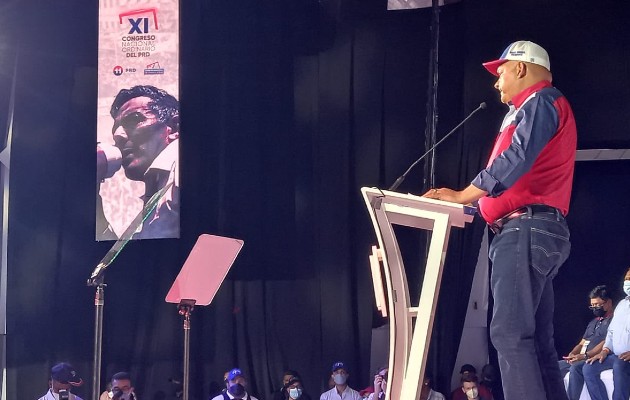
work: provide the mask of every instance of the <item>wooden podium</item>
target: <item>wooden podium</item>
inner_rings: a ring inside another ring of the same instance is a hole
[[[462,227],[473,220],[475,208],[458,204],[424,198],[418,196],[364,187],[361,191],[367,206],[378,239],[378,247],[373,246],[370,261],[377,305],[383,316],[389,316],[390,333],[389,344],[389,377],[385,400],[418,400],[421,391],[442,273],[451,227]],[[419,303],[416,307],[411,305],[405,268],[392,225],[400,225],[432,231]],[[387,295],[385,300],[381,270],[381,264],[384,272]]]

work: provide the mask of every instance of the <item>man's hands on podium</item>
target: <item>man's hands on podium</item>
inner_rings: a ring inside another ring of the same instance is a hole
[[[466,188],[460,191],[456,191],[448,188],[435,188],[431,189],[421,196],[423,197],[450,202],[462,204],[469,204],[487,195],[487,192],[471,184]]]

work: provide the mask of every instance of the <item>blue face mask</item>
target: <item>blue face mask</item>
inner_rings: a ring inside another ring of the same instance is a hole
[[[626,294],[626,295],[630,296],[630,280],[625,280],[623,285],[623,289]]]
[[[243,385],[239,383],[234,383],[236,384],[231,385],[228,390],[234,397],[240,399],[244,396],[245,392],[245,389]]]
[[[300,388],[293,388],[289,389],[289,396],[293,399],[298,399],[302,394],[303,390]]]

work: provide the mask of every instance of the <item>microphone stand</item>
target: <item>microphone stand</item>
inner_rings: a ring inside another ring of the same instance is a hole
[[[440,140],[436,143],[419,158],[399,177],[396,180],[388,189],[390,191],[395,191],[405,179],[409,172],[421,161],[430,153],[440,144],[451,135],[459,128],[470,118],[481,109],[485,109],[487,105],[483,102],[474,110],[462,121],[448,133]]]
[[[191,299],[181,299],[178,308],[178,312],[183,318],[184,342],[183,380],[183,400],[189,400],[189,386],[190,356],[190,333],[191,323],[190,318],[196,301]]]
[[[94,323],[95,327],[94,336],[94,340],[93,375],[92,400],[99,400],[100,392],[102,347],[103,315],[104,305],[105,303],[104,290],[107,285],[104,283],[106,268],[111,264],[126,245],[142,224],[156,207],[159,201],[167,191],[173,185],[173,181],[171,181],[152,196],[143,208],[126,229],[122,236],[116,241],[112,247],[95,268],[87,282],[87,286],[95,287],[95,318]]]

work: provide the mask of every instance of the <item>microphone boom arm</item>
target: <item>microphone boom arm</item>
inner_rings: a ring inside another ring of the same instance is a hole
[[[440,144],[456,131],[469,119],[477,112],[482,109],[486,109],[486,104],[484,101],[463,120],[441,139],[436,143],[419,158],[399,177],[396,180],[390,187],[388,190],[395,191],[405,179],[408,173],[421,161],[430,153]]]

